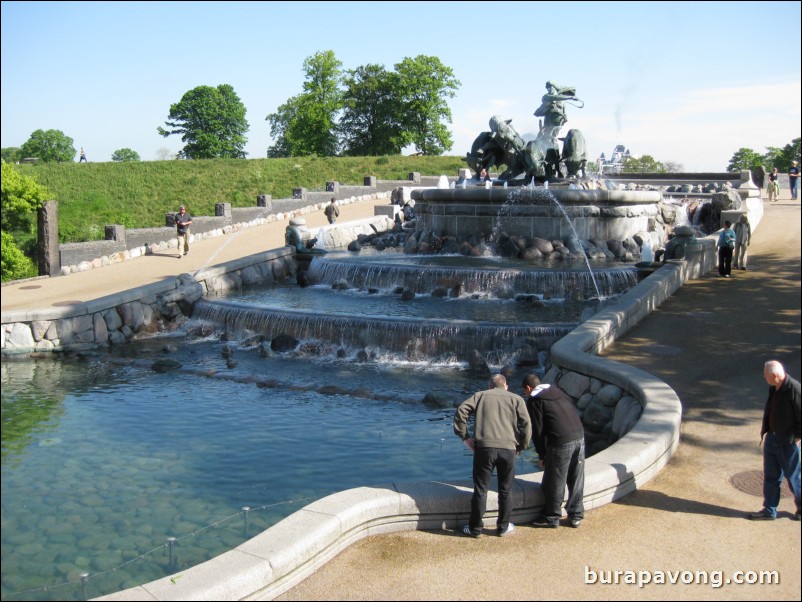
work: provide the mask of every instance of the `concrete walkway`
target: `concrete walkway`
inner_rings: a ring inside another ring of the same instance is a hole
[[[279,600],[618,599],[800,599],[800,523],[789,521],[793,500],[782,498],[780,520],[770,523],[744,521],[745,513],[759,509],[762,500],[731,485],[732,476],[761,470],[761,450],[756,446],[766,387],[761,377],[764,360],[778,358],[795,378],[800,377],[800,205],[790,201],[786,190],[780,202],[769,205],[750,250],[750,271],[736,273],[729,281],[709,275],[689,283],[623,339],[615,343],[606,356],[648,371],[672,386],[685,405],[681,446],[667,468],[640,490],[617,502],[589,512],[581,529],[538,530],[521,524],[512,537],[469,540],[449,531],[403,533],[367,538],[351,547]],[[2,311],[43,309],[74,301],[88,301],[170,277],[282,246],[286,220],[195,243],[189,256],[180,260],[169,254],[149,256],[72,275],[12,284],[2,287]],[[672,585],[586,584],[586,575],[607,578],[614,571],[708,571],[714,580],[720,570],[725,581],[739,571],[777,571],[780,583],[773,585]],[[373,205],[388,203],[384,200],[342,206],[340,222],[373,216]],[[311,230],[326,223],[322,212],[304,216]],[[756,475],[747,473],[743,488],[761,486]]]
[[[186,273],[193,273],[202,268],[215,266],[243,257],[284,246],[285,230],[290,221],[285,220],[245,229],[224,236],[208,238],[194,242],[187,257],[179,258],[175,249],[168,250],[126,261],[68,275],[12,283],[3,286],[0,307],[3,313],[10,311],[42,309],[61,306],[71,301],[86,302]],[[389,204],[387,199],[365,201],[341,206],[339,221],[345,222],[374,216],[374,206]],[[329,224],[321,211],[302,215],[310,231],[315,232],[319,227]]]
[[[800,600],[800,524],[790,519],[794,511],[793,499],[782,497],[779,519],[773,522],[750,522],[744,516],[761,508],[762,453],[758,445],[760,423],[767,387],[761,376],[764,361],[777,358],[797,380],[800,372],[800,205],[785,192],[780,202],[765,205],[766,213],[750,249],[749,271],[736,273],[728,281],[713,273],[689,283],[613,347],[605,356],[652,373],[672,387],[685,404],[681,445],[667,467],[638,492],[589,513],[580,529],[539,530],[522,524],[511,537],[468,539],[451,532],[410,532],[366,538],[354,545],[278,600],[534,600],[538,599],[685,600]],[[625,585],[623,572],[619,584],[585,583],[595,574],[609,581],[613,571],[708,571],[708,584]],[[776,571],[780,584],[736,584],[742,570],[745,578],[760,578],[748,571]],[[730,482],[738,474],[739,489]],[[720,574],[720,588],[713,583]]]

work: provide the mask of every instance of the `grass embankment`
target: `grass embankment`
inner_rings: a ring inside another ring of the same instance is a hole
[[[270,194],[274,199],[291,197],[293,188],[302,187],[311,190],[324,190],[327,181],[336,181],[343,185],[363,185],[365,176],[375,176],[380,180],[406,180],[410,172],[418,172],[424,175],[455,175],[458,169],[466,166],[464,158],[453,156],[390,156],[386,157],[312,157],[277,159],[165,161],[118,163],[53,163],[18,166],[21,172],[45,186],[59,205],[59,238],[61,243],[103,239],[106,224],[121,224],[128,228],[160,227],[164,225],[164,215],[184,204],[193,215],[214,215],[214,203],[227,202],[234,207],[253,207],[258,194]]]

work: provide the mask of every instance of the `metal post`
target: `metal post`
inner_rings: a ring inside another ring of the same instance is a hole
[[[88,583],[89,573],[84,572],[80,574],[83,589],[84,597],[85,600],[88,600]]]
[[[249,535],[249,513],[250,507],[246,506],[241,509],[244,511],[244,522],[245,536],[248,537]]]
[[[169,548],[169,566],[174,566],[175,562],[174,553],[174,546],[176,539],[175,537],[168,537],[167,541]]]

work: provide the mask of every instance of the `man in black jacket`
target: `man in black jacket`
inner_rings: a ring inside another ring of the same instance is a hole
[[[190,214],[186,212],[186,208],[182,205],[179,210],[179,213],[175,215],[175,223],[177,231],[179,259],[184,255],[188,254],[189,250],[190,226],[193,222]]]
[[[787,479],[794,497],[796,508],[794,519],[800,521],[800,441],[801,437],[800,418],[800,383],[786,374],[783,365],[772,359],[764,364],[764,378],[769,385],[769,392],[762,421],[761,434],[764,461],[763,510],[749,515],[750,520],[772,520],[776,518],[783,478]]]
[[[571,526],[578,529],[584,517],[584,475],[585,453],[584,428],[571,398],[555,385],[542,384],[534,373],[524,377],[523,385],[527,406],[533,426],[533,441],[539,457],[539,463],[544,472],[541,486],[545,501],[541,516],[534,521],[535,526],[557,528],[561,517],[561,508],[566,486],[568,487],[568,498],[566,509]]]

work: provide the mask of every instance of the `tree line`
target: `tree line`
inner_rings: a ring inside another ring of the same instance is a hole
[[[767,147],[766,153],[762,154],[748,148],[741,148],[735,152],[728,166],[726,171],[754,170],[761,167],[771,170],[776,167],[781,173],[786,173],[791,166],[791,161],[799,161],[802,148],[802,138],[798,137],[782,148],[776,147]]]
[[[266,149],[267,157],[315,156],[379,156],[400,154],[403,148],[413,146],[418,154],[439,155],[453,147],[451,135],[446,124],[451,122],[452,114],[447,103],[461,84],[455,77],[452,69],[444,65],[437,57],[421,55],[414,58],[405,58],[390,70],[378,64],[369,64],[345,71],[332,50],[315,53],[303,62],[305,77],[301,93],[288,99],[274,112],[266,116],[275,144]],[[246,108],[230,84],[215,86],[199,86],[185,93],[180,101],[171,105],[165,127],[157,127],[158,134],[164,137],[180,135],[184,145],[177,158],[192,159],[221,158],[245,158],[246,134],[250,127],[245,117]],[[18,162],[29,157],[44,162],[74,161],[77,154],[71,138],[58,130],[37,130],[21,148],[2,148],[2,159],[7,162]],[[128,147],[113,152],[112,161],[139,161],[139,155]]]

